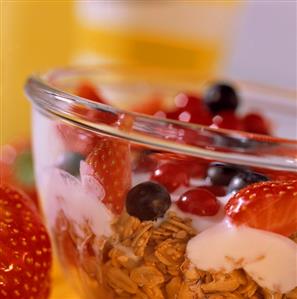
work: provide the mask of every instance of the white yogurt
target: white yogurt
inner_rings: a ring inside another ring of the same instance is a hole
[[[293,289],[297,284],[297,244],[288,238],[277,234],[244,226],[234,226],[225,221],[219,224],[205,230],[190,240],[187,247],[187,255],[193,264],[198,268],[207,271],[218,271],[229,272],[238,268],[242,268],[261,286],[280,293],[285,293]]]
[[[45,194],[46,200],[46,204],[45,208],[47,212],[48,219],[50,226],[54,227],[56,222],[57,217],[60,211],[63,211],[67,219],[71,220],[72,223],[77,234],[83,238],[85,237],[84,227],[87,223],[96,236],[110,236],[112,232],[111,227],[111,223],[113,218],[112,214],[101,201],[104,196],[104,190],[100,183],[90,175],[90,172],[88,166],[85,162],[81,162],[80,173],[81,171],[81,180],[58,168],[53,168],[48,171],[45,179],[46,181],[46,189]]]

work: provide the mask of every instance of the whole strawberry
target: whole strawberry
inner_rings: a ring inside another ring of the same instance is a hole
[[[1,184],[0,187],[0,298],[15,299],[44,299],[48,298],[50,287],[50,272],[52,261],[52,255],[49,237],[38,213],[32,201],[24,194],[6,185]]]

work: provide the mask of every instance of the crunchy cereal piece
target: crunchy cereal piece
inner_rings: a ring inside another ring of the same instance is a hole
[[[169,283],[167,283],[165,288],[167,296],[168,299],[176,299],[177,295],[179,292],[181,285],[181,278],[177,276],[172,278]]]
[[[164,296],[160,288],[161,287],[156,286],[152,288],[146,287],[148,286],[144,286],[143,289],[143,291],[147,294],[148,298],[153,299],[164,299]]]
[[[114,225],[114,229],[119,237],[119,240],[122,241],[131,237],[136,231],[141,223],[139,219],[130,215],[126,213],[123,213],[117,220]]]
[[[201,288],[201,285],[197,284],[195,286],[195,293],[197,298],[200,299],[205,299],[206,297],[206,296],[203,292]]]
[[[136,294],[131,298],[136,299],[149,299],[149,298],[144,292],[140,291],[138,291],[137,294]]]
[[[196,268],[192,267],[190,268],[186,271],[184,273],[184,278],[185,280],[190,282],[197,281],[203,277],[203,273]]]
[[[183,282],[180,287],[179,294],[178,292],[178,297],[176,298],[181,299],[194,299],[196,297],[194,292],[190,289],[190,287],[187,283]]]
[[[138,259],[127,255],[124,251],[118,248],[112,248],[109,252],[109,256],[111,260],[112,265],[116,267],[123,267],[130,270],[136,267],[139,263],[138,264]]]
[[[238,292],[244,296],[248,298],[251,298],[256,294],[258,287],[257,283],[252,279],[251,278],[251,277],[246,274],[245,275],[245,283],[241,283],[243,284],[238,288]],[[245,273],[243,270],[241,273]]]
[[[136,256],[142,256],[144,255],[144,251],[147,245],[152,232],[153,221],[146,221],[144,222],[143,222],[139,225],[137,230],[133,236],[132,243],[131,241],[131,246],[133,249]]]
[[[264,299],[281,299],[283,298],[282,294],[271,291],[265,288],[263,288],[262,291],[263,291]]]
[[[238,299],[244,299],[244,297],[238,293],[236,292],[231,293],[229,292],[225,292],[227,293],[218,294],[218,296],[222,296],[222,298]],[[209,298],[214,298],[210,296]]]
[[[144,265],[151,266],[156,266],[157,262],[158,264],[159,262],[155,255],[154,254],[154,248],[152,248],[148,246],[145,251],[144,253],[143,260]]]
[[[167,269],[168,273],[172,276],[176,276],[180,274],[180,268],[179,264],[175,264],[177,265],[168,266]]]
[[[293,289],[293,290],[286,294],[286,297],[289,299],[297,299],[297,287]]]
[[[157,246],[156,245],[155,255],[161,263],[165,264],[166,266],[170,266],[181,265],[184,260],[184,256],[186,247],[186,244],[180,242],[175,240],[169,239],[164,241]]]
[[[138,290],[137,284],[130,279],[129,275],[119,268],[118,268],[111,266],[107,268],[106,275],[108,284],[117,292],[118,290],[128,292],[126,293],[132,294],[136,294]]]
[[[219,280],[214,280],[211,282],[202,284],[201,287],[204,293],[208,293],[227,292],[232,292],[236,290],[240,285],[240,283],[236,278],[232,277],[227,277],[226,279],[222,279],[221,276]]]
[[[129,277],[141,287],[146,286],[150,288],[163,283],[164,282],[164,278],[161,272],[156,269],[155,267],[149,266],[142,266],[136,268],[132,270]]]
[[[184,219],[177,217],[174,212],[169,212],[166,219],[160,226],[153,230],[152,236],[152,240],[159,241],[163,241],[169,238],[178,239],[187,241],[190,237],[195,235],[197,233],[196,232],[191,225],[191,222],[188,221]]]

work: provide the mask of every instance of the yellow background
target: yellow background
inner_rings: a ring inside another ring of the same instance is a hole
[[[1,47],[2,51],[1,60],[1,83],[2,87],[1,98],[1,144],[11,141],[16,136],[28,135],[30,131],[30,106],[23,93],[23,87],[27,76],[33,71],[46,69],[58,65],[64,65],[68,63],[71,49],[73,24],[72,1],[6,1],[4,0],[1,5],[2,12],[1,23]]]

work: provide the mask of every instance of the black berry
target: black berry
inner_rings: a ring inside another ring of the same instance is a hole
[[[171,204],[171,199],[169,194],[165,188],[162,185],[149,181],[137,185],[130,190],[127,195],[126,202],[126,209],[129,215],[134,216],[138,218],[143,221],[146,220],[154,220],[160,217],[162,217],[169,208]]]
[[[236,91],[232,86],[222,83],[223,84],[215,84],[208,88],[203,97],[204,103],[209,109],[212,113],[216,114],[221,111],[226,110],[231,110],[235,111],[239,103],[239,99],[238,95]]]
[[[268,181],[270,179],[264,175],[259,173],[253,172],[251,172],[247,171],[249,172],[244,172],[240,173],[232,178],[228,187],[228,193],[235,191],[237,191],[251,184],[258,182],[264,181]]]
[[[78,176],[80,172],[80,161],[85,159],[85,157],[79,153],[73,152],[65,152],[59,157],[58,164],[57,166],[61,169],[64,170],[74,176]]]
[[[213,185],[218,185],[225,186],[229,185],[229,184],[233,177],[240,173],[244,171],[244,169],[240,167],[231,164],[216,162],[212,162],[214,163],[210,163],[210,164],[207,171],[207,175]]]

